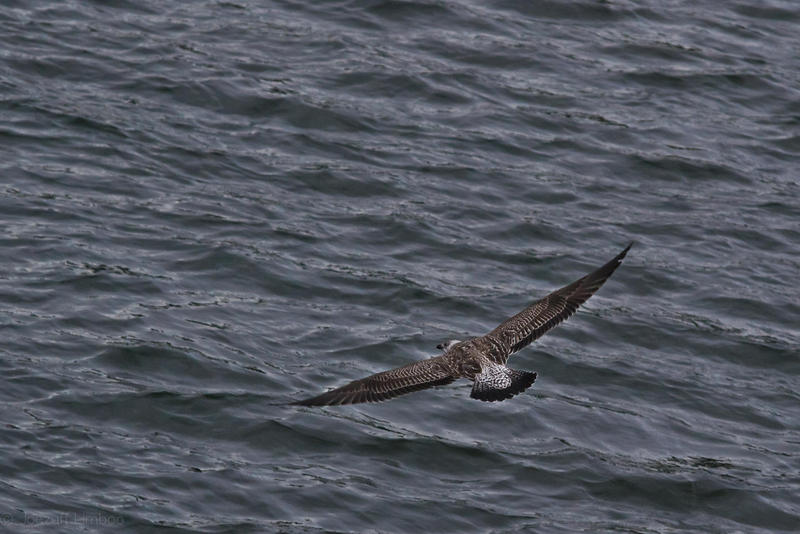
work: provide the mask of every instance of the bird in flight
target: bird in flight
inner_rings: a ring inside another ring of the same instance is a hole
[[[538,373],[508,368],[506,364],[508,357],[531,343],[569,317],[596,292],[619,266],[633,243],[606,264],[572,283],[554,291],[503,322],[488,334],[463,341],[451,340],[436,347],[444,352],[440,355],[366,377],[308,399],[298,401],[291,404],[309,406],[336,405],[383,401],[404,394],[450,383],[459,378],[465,378],[474,381],[470,397],[484,401],[503,401],[522,392],[534,383]]]

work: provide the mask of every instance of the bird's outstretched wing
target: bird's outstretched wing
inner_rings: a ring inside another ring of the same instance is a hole
[[[407,393],[450,383],[455,379],[444,364],[442,355],[419,361],[394,369],[375,374],[329,391],[315,397],[295,402],[291,404],[310,406],[350,404],[368,402],[376,402],[386,400]]]
[[[509,356],[537,339],[569,317],[587,300],[595,293],[619,266],[632,244],[631,244],[613,259],[598,269],[574,282],[551,293],[505,321],[484,337],[493,347],[490,357],[498,363],[504,364]]]

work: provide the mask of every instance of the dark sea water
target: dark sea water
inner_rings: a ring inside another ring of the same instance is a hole
[[[0,532],[410,533],[519,532],[743,533],[800,531],[800,14],[796,1],[401,1],[337,2],[4,0],[0,19]],[[475,402],[466,381],[377,404],[307,409],[286,404],[379,371],[434,355],[440,341],[484,334],[532,301],[603,264],[632,240],[635,246],[609,282],[570,320],[510,360],[510,366],[540,373],[532,389],[504,403]]]

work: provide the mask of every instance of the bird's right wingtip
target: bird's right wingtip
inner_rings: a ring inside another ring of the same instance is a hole
[[[288,403],[288,405],[293,406],[321,406],[325,405],[330,404],[329,399],[323,397],[324,394],[309,398],[306,398]]]

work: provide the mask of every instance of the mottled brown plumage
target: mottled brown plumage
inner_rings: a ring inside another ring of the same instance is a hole
[[[441,355],[369,376],[317,396],[293,403],[306,406],[347,404],[382,401],[407,393],[435,386],[447,384],[458,378],[466,378],[474,381],[471,397],[487,401],[496,401],[510,398],[528,388],[536,379],[536,373],[511,369],[505,366],[508,357],[537,339],[569,317],[602,286],[620,264],[630,248],[631,244],[612,260],[593,272],[551,293],[502,323],[488,334],[461,342],[452,341],[439,347],[445,351]]]

